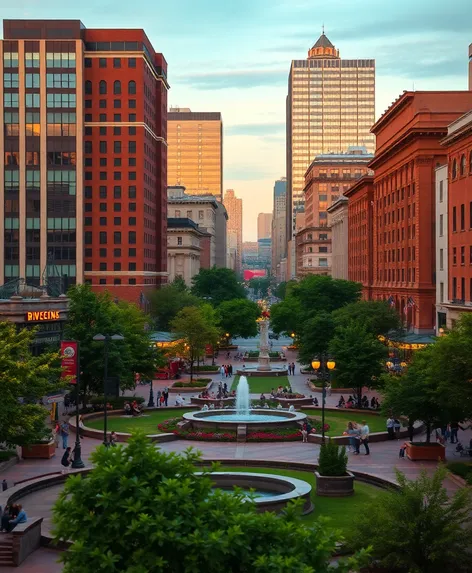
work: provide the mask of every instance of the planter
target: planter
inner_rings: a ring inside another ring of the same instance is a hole
[[[54,440],[48,443],[32,444],[28,446],[22,447],[22,458],[27,459],[49,459],[55,456],[56,450]]]
[[[316,481],[316,494],[320,496],[331,497],[346,497],[354,494],[354,483],[355,475],[348,471],[344,476],[321,476],[318,471],[315,471]]]
[[[406,442],[406,454],[409,459],[413,461],[437,461],[439,460],[444,461],[446,458],[446,449],[442,444],[436,443],[418,443]]]

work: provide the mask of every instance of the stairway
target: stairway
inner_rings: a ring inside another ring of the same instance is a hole
[[[0,533],[0,567],[14,566],[13,555],[13,535],[5,533]]]

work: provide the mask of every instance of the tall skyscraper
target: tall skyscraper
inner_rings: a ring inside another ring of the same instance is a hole
[[[156,53],[143,30],[86,29],[79,20],[24,21],[7,19],[4,23],[4,40],[0,42],[0,76],[3,80],[0,96],[0,114],[3,124],[0,134],[0,235],[5,241],[5,248],[0,250],[0,283],[17,278],[26,278],[27,282],[38,285],[47,281],[44,270],[52,267],[70,283],[90,282],[96,290],[110,289],[115,296],[135,301],[143,300],[143,289],[157,285],[166,275],[166,192],[167,64],[162,54]]]
[[[236,248],[236,257],[235,268],[236,272],[241,273],[242,267],[242,231],[243,227],[242,218],[243,204],[242,199],[236,197],[234,190],[229,189],[225,191],[223,202],[228,214],[227,232],[228,240],[228,248]]]
[[[181,108],[171,107],[168,116],[168,175],[167,180],[169,186],[184,185],[188,194],[195,195],[213,194],[220,202],[222,199],[223,171],[223,133],[221,113],[217,112],[193,112],[188,108]]]
[[[257,221],[257,235],[258,239],[264,239],[271,238],[272,234],[272,213],[259,213]]]
[[[276,273],[277,267],[281,261],[286,255],[287,242],[286,235],[286,225],[287,185],[286,178],[283,177],[275,182],[273,193],[273,206],[272,229],[272,272]]]
[[[313,47],[309,50],[307,60],[292,60],[289,77],[286,107],[287,143],[286,141],[288,198],[287,205],[287,240],[291,239],[294,229],[296,213],[303,210],[303,193],[305,172],[316,155],[330,153],[342,153],[350,146],[365,146],[370,154],[375,150],[375,138],[369,131],[374,122],[375,108],[375,63],[374,59],[350,60],[341,59],[338,51],[323,32]]]

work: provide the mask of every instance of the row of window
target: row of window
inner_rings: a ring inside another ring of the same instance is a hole
[[[109,224],[107,217],[99,217],[99,226],[103,226],[107,227]],[[122,217],[113,217],[113,226],[122,226]],[[84,217],[84,226],[93,226],[94,224],[91,217]],[[137,226],[136,217],[128,217],[128,226]]]
[[[109,59],[107,58],[99,58],[99,68],[107,68]],[[127,62],[128,68],[136,68],[136,58],[126,58]],[[112,58],[113,68],[121,68],[121,62],[122,64],[121,58]],[[84,66],[87,68],[92,68],[92,58],[85,58]]]
[[[122,122],[122,113],[113,114],[113,118],[111,121],[105,113],[100,113],[98,121],[101,122],[106,122],[110,121],[117,122]],[[132,122],[137,122],[137,115],[134,113],[130,113],[125,121]],[[90,123],[94,120],[92,114],[85,114],[85,122]]]
[[[122,128],[119,126],[113,126],[112,130],[113,136],[118,136],[122,134]],[[92,136],[93,132],[93,127],[87,125],[84,130],[84,134],[87,136]],[[99,136],[107,136],[107,126],[99,126]],[[136,126],[128,126],[128,135],[136,135],[137,131]]]
[[[99,263],[99,271],[103,271],[112,270],[107,268],[108,266],[106,262],[103,262]],[[114,263],[113,264],[113,271],[120,271],[122,270],[122,266],[120,262],[116,262]],[[84,269],[87,273],[87,271],[91,271],[93,270],[92,263],[88,262],[86,262],[84,266]],[[136,265],[136,263],[128,263],[128,271],[135,271],[137,270]]]
[[[122,199],[122,186],[113,186],[113,199]],[[93,188],[90,186],[86,186],[84,191],[84,195],[86,199],[93,199]],[[128,186],[128,198],[132,199],[136,198],[137,193],[136,192],[136,186]],[[103,199],[107,198],[107,186],[99,186],[99,198]]]
[[[392,282],[392,281],[401,282],[414,283],[416,282],[416,268],[408,269],[406,273],[404,268],[400,269],[377,270],[377,280],[381,281],[385,281]]]
[[[460,231],[465,231],[465,204],[460,204]],[[457,232],[458,228],[457,227],[457,207],[453,205],[452,212],[452,232]],[[469,228],[472,228],[472,200],[469,204]],[[440,219],[442,216],[440,214]],[[442,235],[442,232],[439,233]]]
[[[122,167],[122,157],[113,157],[113,167]],[[99,167],[106,167],[108,164],[108,157],[99,157]],[[137,163],[136,157],[128,157],[128,167],[136,167]],[[93,167],[93,157],[86,157],[84,161],[85,167]]]
[[[46,66],[49,68],[76,68],[76,56],[75,52],[56,53],[46,52]],[[25,52],[25,68],[40,68],[40,56],[39,52]],[[19,56],[18,52],[4,52],[4,68],[14,68],[19,67]]]
[[[113,231],[113,245],[122,244],[122,231]],[[85,231],[84,236],[84,243],[89,245],[93,244],[93,231]],[[99,231],[99,244],[108,244],[108,235],[107,231]],[[128,244],[136,244],[136,239],[137,235],[136,231],[128,231]]]
[[[113,99],[113,108],[118,109],[122,107],[122,99]],[[131,109],[136,109],[136,99],[128,99],[128,107]],[[99,108],[107,108],[107,99],[99,99]],[[85,99],[85,108],[88,109],[92,108],[93,99]]]
[[[113,181],[121,181],[123,173],[119,171],[113,171]],[[127,180],[133,181],[137,179],[137,174],[134,170],[127,173]],[[108,173],[105,171],[99,171],[99,179],[102,181],[108,181]],[[85,180],[90,181],[93,179],[94,172],[88,171],[85,174]]]
[[[451,176],[453,180],[457,178],[457,176],[465,176],[467,173],[467,164],[466,155],[462,154],[460,158],[459,163],[455,157],[452,162],[451,172]],[[472,151],[470,151],[469,156],[469,163],[468,170],[469,174],[472,174]],[[457,169],[459,165],[459,170]]]
[[[118,95],[122,94],[122,88],[120,79],[113,82],[113,94]],[[136,95],[136,83],[133,79],[128,82],[128,95]],[[104,79],[99,82],[99,94],[103,95],[107,94],[108,86],[107,88],[107,83]],[[93,86],[92,81],[88,80],[85,83],[85,94],[90,95],[93,93]]]
[[[131,212],[136,212],[136,208],[137,204],[135,202],[132,202],[128,203],[128,210]],[[113,211],[116,212],[121,212],[122,208],[122,203],[114,203],[113,206]],[[99,208],[100,212],[107,212],[107,203],[101,203],[99,204]],[[93,204],[91,203],[85,203],[85,212],[92,212],[93,208]]]
[[[76,74],[54,74],[48,73],[46,76],[46,86],[49,88],[76,88]],[[4,88],[19,88],[19,73],[4,73],[3,84]],[[26,88],[40,88],[40,74],[26,74],[25,82]]]
[[[460,249],[460,263],[461,265],[465,265],[465,253],[466,249],[465,246],[461,246]],[[452,263],[455,267],[457,264],[457,259],[458,251],[457,247],[453,247],[452,252]],[[472,266],[472,246],[469,246],[469,264],[471,264]],[[441,259],[441,254],[442,248],[440,251],[440,269],[443,269],[443,262]]]

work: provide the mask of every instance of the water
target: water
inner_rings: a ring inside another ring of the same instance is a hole
[[[236,394],[236,408],[238,416],[248,416],[249,414],[250,399],[249,394],[249,387],[247,379],[245,376],[241,376],[237,387]],[[226,420],[220,420],[223,421],[228,421]]]
[[[239,412],[232,414],[220,414],[212,415],[204,419],[213,422],[274,422],[281,421],[290,420],[293,418],[291,417],[279,415],[261,414],[253,414],[249,413],[245,414],[240,414]]]

